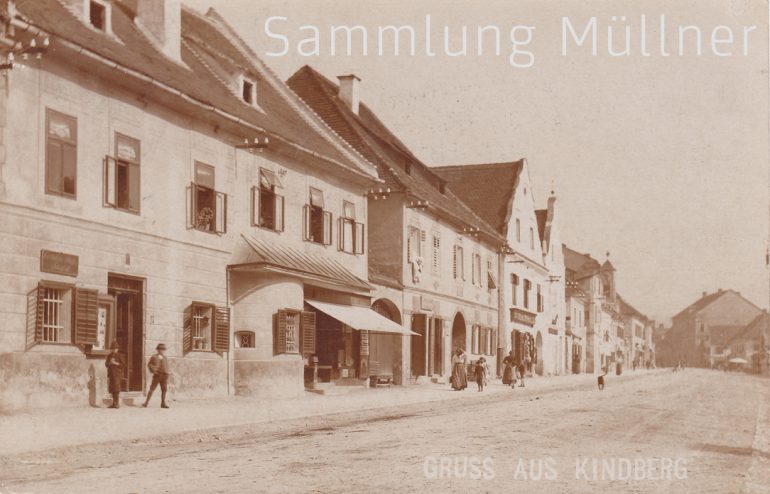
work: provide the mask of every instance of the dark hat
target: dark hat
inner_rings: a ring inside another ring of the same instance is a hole
[[[165,344],[161,343],[157,345],[156,350],[166,350],[166,348]]]
[[[110,349],[118,349],[119,347],[118,343],[117,341],[113,341],[110,346]]]

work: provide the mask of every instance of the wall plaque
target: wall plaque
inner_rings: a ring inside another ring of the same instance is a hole
[[[41,250],[40,271],[44,272],[74,277],[78,277],[78,270],[79,260],[78,256],[45,250]]]

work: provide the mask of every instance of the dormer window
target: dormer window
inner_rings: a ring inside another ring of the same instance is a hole
[[[91,25],[96,29],[105,32],[110,32],[110,19],[109,4],[102,0],[90,0],[88,3],[88,19]]]
[[[246,78],[242,78],[241,91],[242,89],[242,98],[244,102],[252,106],[256,106],[256,83],[253,81]]]

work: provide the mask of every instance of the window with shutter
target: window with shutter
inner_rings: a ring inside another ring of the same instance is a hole
[[[365,227],[363,223],[359,222],[355,224],[355,254],[365,254]]]
[[[214,351],[219,352],[229,352],[230,336],[230,309],[227,307],[220,307],[215,308],[215,316],[216,320],[214,329],[215,333],[214,338]]]
[[[301,344],[302,350],[302,354],[306,356],[316,354],[316,314],[311,311],[303,311],[301,315],[302,335],[302,340]]]
[[[192,318],[193,306],[191,305],[186,307],[183,313],[183,324],[182,343],[183,353],[186,354],[193,350],[192,329]]]
[[[260,175],[259,185],[252,187],[252,226],[257,226],[279,232],[284,231],[284,198],[275,191],[282,186],[276,174],[269,170],[265,169],[260,169]]]
[[[39,285],[27,294],[27,317],[26,348],[27,350],[42,340],[42,321],[44,309],[43,306],[43,284],[37,284]]]
[[[76,291],[76,325],[73,340],[75,344],[82,345],[93,345],[97,343],[98,305],[98,290],[79,288]]]
[[[324,211],[323,220],[324,235],[323,236],[323,245],[332,245],[332,219],[333,221],[332,213],[328,211]]]
[[[115,138],[115,155],[105,157],[105,174],[104,178],[105,200],[105,205],[121,210],[137,213],[140,211],[140,144],[138,140],[116,133]]]

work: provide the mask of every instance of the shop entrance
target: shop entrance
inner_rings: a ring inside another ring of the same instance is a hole
[[[144,361],[144,298],[143,294],[144,280],[141,279],[109,274],[108,279],[108,293],[115,299],[115,338],[119,347],[119,351],[126,357],[126,365],[121,385],[122,391],[143,391]]]
[[[458,312],[455,316],[452,327],[452,351],[453,353],[459,348],[466,352],[466,323],[462,313]]]

